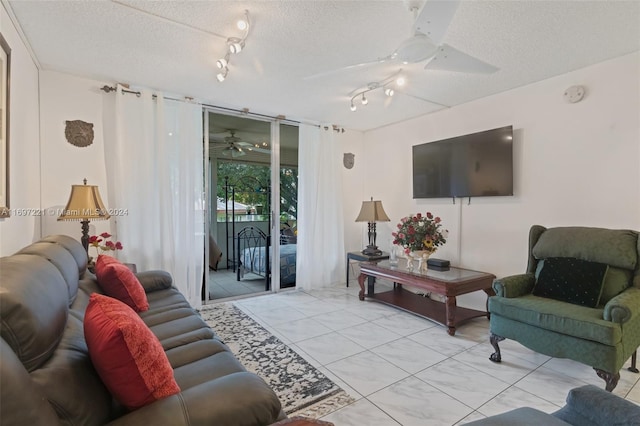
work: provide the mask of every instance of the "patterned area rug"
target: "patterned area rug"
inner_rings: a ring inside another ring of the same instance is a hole
[[[299,415],[314,418],[319,418],[340,408],[354,401],[348,394],[294,351],[231,303],[202,306],[200,313],[203,319],[230,348],[246,369],[259,375],[267,382],[280,399],[285,413],[289,416]]]

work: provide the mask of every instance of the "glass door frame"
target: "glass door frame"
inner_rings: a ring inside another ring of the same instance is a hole
[[[280,183],[280,120],[276,119],[271,122],[271,204],[271,217],[270,221],[271,235],[271,245],[273,249],[271,276],[271,291],[275,293],[281,291],[280,278]]]
[[[207,201],[206,208],[205,234],[207,242],[211,231],[213,207],[213,197],[211,193],[212,174],[217,171],[212,170],[209,154],[209,117],[210,113],[233,116],[242,118],[270,123],[271,152],[270,156],[271,178],[271,186],[270,203],[271,207],[269,224],[271,244],[273,250],[271,258],[271,276],[269,293],[276,293],[281,291],[280,284],[280,197],[280,127],[283,123],[281,119],[263,117],[245,113],[207,107],[203,107],[204,145],[205,143],[204,155],[207,160],[205,164],[204,189]],[[205,268],[207,272],[204,276],[204,294],[207,301],[210,287],[209,278],[209,250],[208,242],[205,246]],[[217,210],[217,199],[216,201],[216,212]]]

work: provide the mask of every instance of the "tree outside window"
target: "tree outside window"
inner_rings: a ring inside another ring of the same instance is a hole
[[[235,188],[235,201],[246,205],[250,208],[252,213],[268,215],[268,210],[270,193],[269,189],[270,181],[270,167],[256,164],[219,161],[217,173],[218,179],[217,198],[225,200],[225,177],[228,177],[229,185]],[[294,226],[297,217],[298,177],[297,168],[289,167],[280,167],[280,209],[281,215],[280,220]],[[224,221],[224,214],[217,219]],[[258,211],[260,207],[265,208],[263,212]]]

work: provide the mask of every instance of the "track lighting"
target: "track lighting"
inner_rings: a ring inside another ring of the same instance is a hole
[[[395,92],[393,88],[388,86],[395,82],[396,84],[400,86],[404,85],[406,81],[402,75],[402,68],[394,74],[381,81],[369,83],[365,88],[358,91],[351,97],[350,106],[351,111],[356,111],[357,108],[354,102],[359,97],[362,105],[366,105],[370,102],[365,95],[369,92],[379,89],[381,89],[388,98],[394,96]]]
[[[239,30],[244,31],[243,37],[228,37],[226,42],[227,46],[227,51],[224,57],[216,62],[217,68],[221,70],[216,76],[216,77],[219,82],[223,82],[227,77],[229,70],[230,55],[239,53],[245,48],[245,42],[249,32],[250,26],[249,12],[246,9],[244,13],[244,18],[237,21],[236,25]]]
[[[236,25],[238,29],[243,31],[247,29],[248,27],[248,19],[241,19],[237,21]]]
[[[235,37],[231,37],[227,40],[229,52],[235,54],[236,54],[241,52],[245,45],[244,40]]]
[[[221,72],[216,75],[216,77],[219,82],[223,82],[226,78],[228,73],[228,68],[225,67]]]
[[[225,58],[219,59],[216,63],[217,67],[220,69],[222,69],[227,68],[229,59],[229,54],[227,51],[227,54],[223,57]]]

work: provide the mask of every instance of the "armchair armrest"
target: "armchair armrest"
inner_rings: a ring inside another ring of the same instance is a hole
[[[634,316],[640,315],[640,288],[630,287],[613,298],[605,305],[603,316],[604,320],[611,321],[622,324],[629,321]]]
[[[567,404],[561,409],[552,415],[570,424],[579,425],[640,425],[640,407],[610,392],[592,385],[586,385],[570,390],[566,400]]]
[[[532,290],[535,283],[535,276],[531,272],[526,274],[522,274],[505,277],[494,280],[492,285],[496,295],[500,297],[513,298],[522,296],[531,293]]]
[[[109,426],[166,425],[179,426],[194,426],[225,425],[244,426],[267,425],[275,422],[281,413],[281,404],[277,397],[264,381],[256,375],[246,372],[238,372],[209,381],[187,389],[180,393],[160,400],[131,412],[109,423]]]
[[[157,270],[155,271],[148,271],[137,273],[136,276],[140,282],[144,289],[146,293],[148,293],[160,290],[171,288],[172,284],[172,277],[168,272],[164,271]]]

